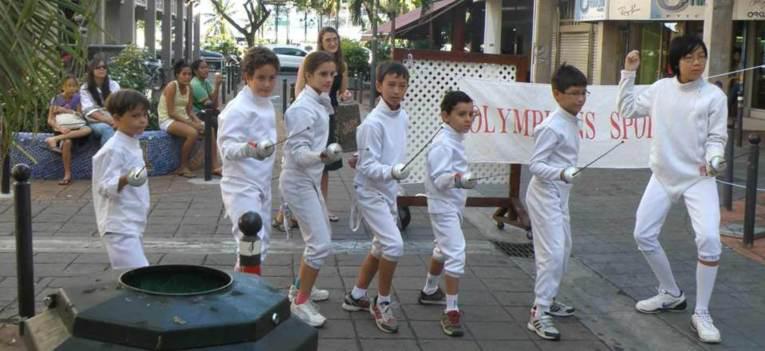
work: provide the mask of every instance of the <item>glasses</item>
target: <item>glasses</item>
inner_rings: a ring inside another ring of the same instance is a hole
[[[105,65],[98,65],[100,66],[96,66],[95,69],[107,69],[107,66]]]
[[[694,57],[689,55],[681,58],[681,62],[682,61],[686,63],[693,63],[697,62],[701,63],[705,63],[707,59],[707,56],[700,56]]]
[[[565,92],[562,94],[579,97],[580,96],[589,97],[591,93],[591,92],[586,90],[583,92]]]

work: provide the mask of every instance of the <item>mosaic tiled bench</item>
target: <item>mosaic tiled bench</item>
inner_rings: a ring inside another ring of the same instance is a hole
[[[32,169],[32,178],[50,180],[63,178],[63,166],[60,154],[48,150],[45,139],[53,135],[49,133],[34,133],[23,132],[15,134],[15,142],[37,161],[37,165],[15,147],[11,149],[11,165],[18,163],[27,163]],[[143,148],[150,176],[155,176],[169,174],[178,168],[179,164],[181,139],[173,137],[162,131],[146,131],[140,138],[141,147]],[[92,172],[92,159],[99,147],[97,139],[91,136],[87,142],[73,148],[72,167],[72,173],[73,179],[90,179]]]

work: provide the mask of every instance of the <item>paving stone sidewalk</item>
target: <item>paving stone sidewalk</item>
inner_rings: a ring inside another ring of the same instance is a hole
[[[336,254],[321,271],[319,285],[331,291],[331,300],[321,304],[321,310],[330,320],[320,332],[321,350],[572,350],[609,350],[608,346],[574,317],[558,322],[565,339],[558,343],[542,341],[525,329],[529,304],[532,300],[533,278],[485,239],[476,227],[466,222],[464,228],[468,245],[468,263],[465,276],[461,283],[460,304],[465,313],[466,336],[462,338],[449,338],[441,333],[438,321],[442,308],[419,306],[416,300],[425,278],[433,237],[425,208],[411,208],[413,220],[405,232],[406,254],[401,260],[394,279],[395,309],[401,323],[401,331],[393,336],[378,331],[368,313],[347,313],[340,308],[343,293],[353,286],[358,267],[368,249],[369,235],[348,230],[351,172],[346,168],[331,177],[329,206],[341,219],[333,225]],[[200,264],[230,271],[233,256],[230,222],[224,215],[218,186],[193,184],[184,178],[167,176],[151,178],[152,205],[145,237],[148,256],[152,264]],[[53,182],[33,182],[33,224],[36,250],[35,267],[37,301],[77,277],[108,270],[108,261],[96,233],[89,182],[78,181],[64,188]],[[17,314],[15,257],[13,242],[13,208],[10,199],[0,201],[0,320],[11,321]],[[302,245],[299,233],[294,229],[289,240],[283,232],[273,231],[274,249],[264,265],[264,277],[274,286],[286,289],[297,273]],[[377,287],[373,283],[370,293]]]
[[[664,315],[640,315],[633,310],[635,300],[652,295],[656,284],[631,235],[635,210],[648,176],[648,171],[590,170],[579,179],[571,199],[572,225],[574,236],[573,258],[561,290],[561,299],[577,304],[577,317],[557,320],[564,339],[559,342],[542,341],[524,329],[533,295],[533,259],[510,257],[495,248],[487,239],[517,241],[524,236],[511,228],[499,232],[487,216],[492,210],[468,209],[464,229],[468,243],[468,265],[461,286],[460,303],[465,313],[466,337],[457,339],[444,336],[437,327],[440,308],[418,306],[415,299],[424,279],[432,238],[429,220],[423,208],[411,208],[413,219],[404,235],[407,250],[394,279],[395,309],[403,327],[398,335],[386,335],[376,330],[369,314],[349,314],[340,308],[341,295],[353,285],[358,266],[368,248],[369,234],[351,232],[347,226],[352,174],[348,167],[331,175],[329,207],[341,220],[333,225],[336,253],[320,274],[319,285],[332,291],[331,301],[320,304],[330,321],[320,333],[320,350],[694,350],[765,350],[765,268],[726,248],[711,309],[724,338],[722,345],[710,346],[697,343],[688,326],[690,312]],[[153,264],[179,263],[200,264],[229,271],[232,259],[231,223],[224,215],[218,187],[172,176],[151,178],[152,205],[145,237],[147,254]],[[33,184],[33,225],[35,241],[36,296],[38,300],[75,278],[108,270],[108,262],[96,232],[89,181],[77,181],[66,187],[36,180]],[[661,240],[692,306],[695,299],[695,249],[687,215],[681,206],[676,206],[668,217]],[[0,321],[13,322],[16,316],[16,276],[12,201],[0,199]],[[303,244],[297,231],[289,239],[281,232],[273,232],[274,249],[264,268],[264,277],[276,287],[287,288],[296,273]],[[505,186],[482,185],[477,190],[487,196],[500,196],[508,192]],[[0,350],[13,348],[3,338],[8,328],[0,328]],[[737,162],[737,179],[741,181],[741,165]]]

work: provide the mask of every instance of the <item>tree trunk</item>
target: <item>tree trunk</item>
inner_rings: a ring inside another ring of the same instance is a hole
[[[341,4],[341,0],[335,0],[337,1],[336,16],[336,28],[339,32],[340,28],[340,18]]]
[[[377,16],[378,0],[372,0],[372,6],[371,11],[369,11],[371,30],[372,28],[372,39],[371,43],[372,59],[372,63],[370,69],[370,110],[373,109],[377,91],[375,86],[376,78],[377,56]]]
[[[307,38],[308,20],[308,11],[307,8],[304,12],[304,42],[307,42]]]
[[[396,28],[396,21],[397,13],[394,13],[391,20],[391,29],[389,34],[390,42],[390,48],[391,52],[390,53],[392,59],[393,57],[393,52],[395,48]]]

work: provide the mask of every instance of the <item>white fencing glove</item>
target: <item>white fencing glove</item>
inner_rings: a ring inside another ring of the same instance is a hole
[[[724,171],[727,167],[727,163],[723,156],[713,156],[709,161],[707,165],[707,174],[710,176],[715,177]]]
[[[475,176],[471,172],[463,173],[455,173],[455,187],[463,189],[473,189],[477,184],[477,180]]]
[[[327,146],[327,148],[320,154],[324,156],[321,158],[323,163],[327,164],[331,164],[338,161],[342,158],[342,151],[343,153],[342,147],[336,143],[332,143]]]
[[[409,169],[406,169],[404,164],[398,163],[400,164],[396,164],[391,170],[391,173],[392,177],[396,180],[402,180],[408,177],[409,173],[410,173]]]
[[[252,157],[258,160],[263,160],[272,155],[275,149],[273,142],[269,140],[265,140],[257,143],[252,142],[246,143],[243,147],[242,153],[247,157]]]
[[[141,186],[147,182],[148,176],[146,169],[146,167],[137,167],[131,169],[128,173],[126,177],[127,179],[127,183],[131,186],[137,187]]]
[[[575,177],[579,176],[579,168],[575,167],[569,167],[565,169],[564,169],[562,173],[561,174],[561,178],[564,182],[568,183],[572,183]]]

